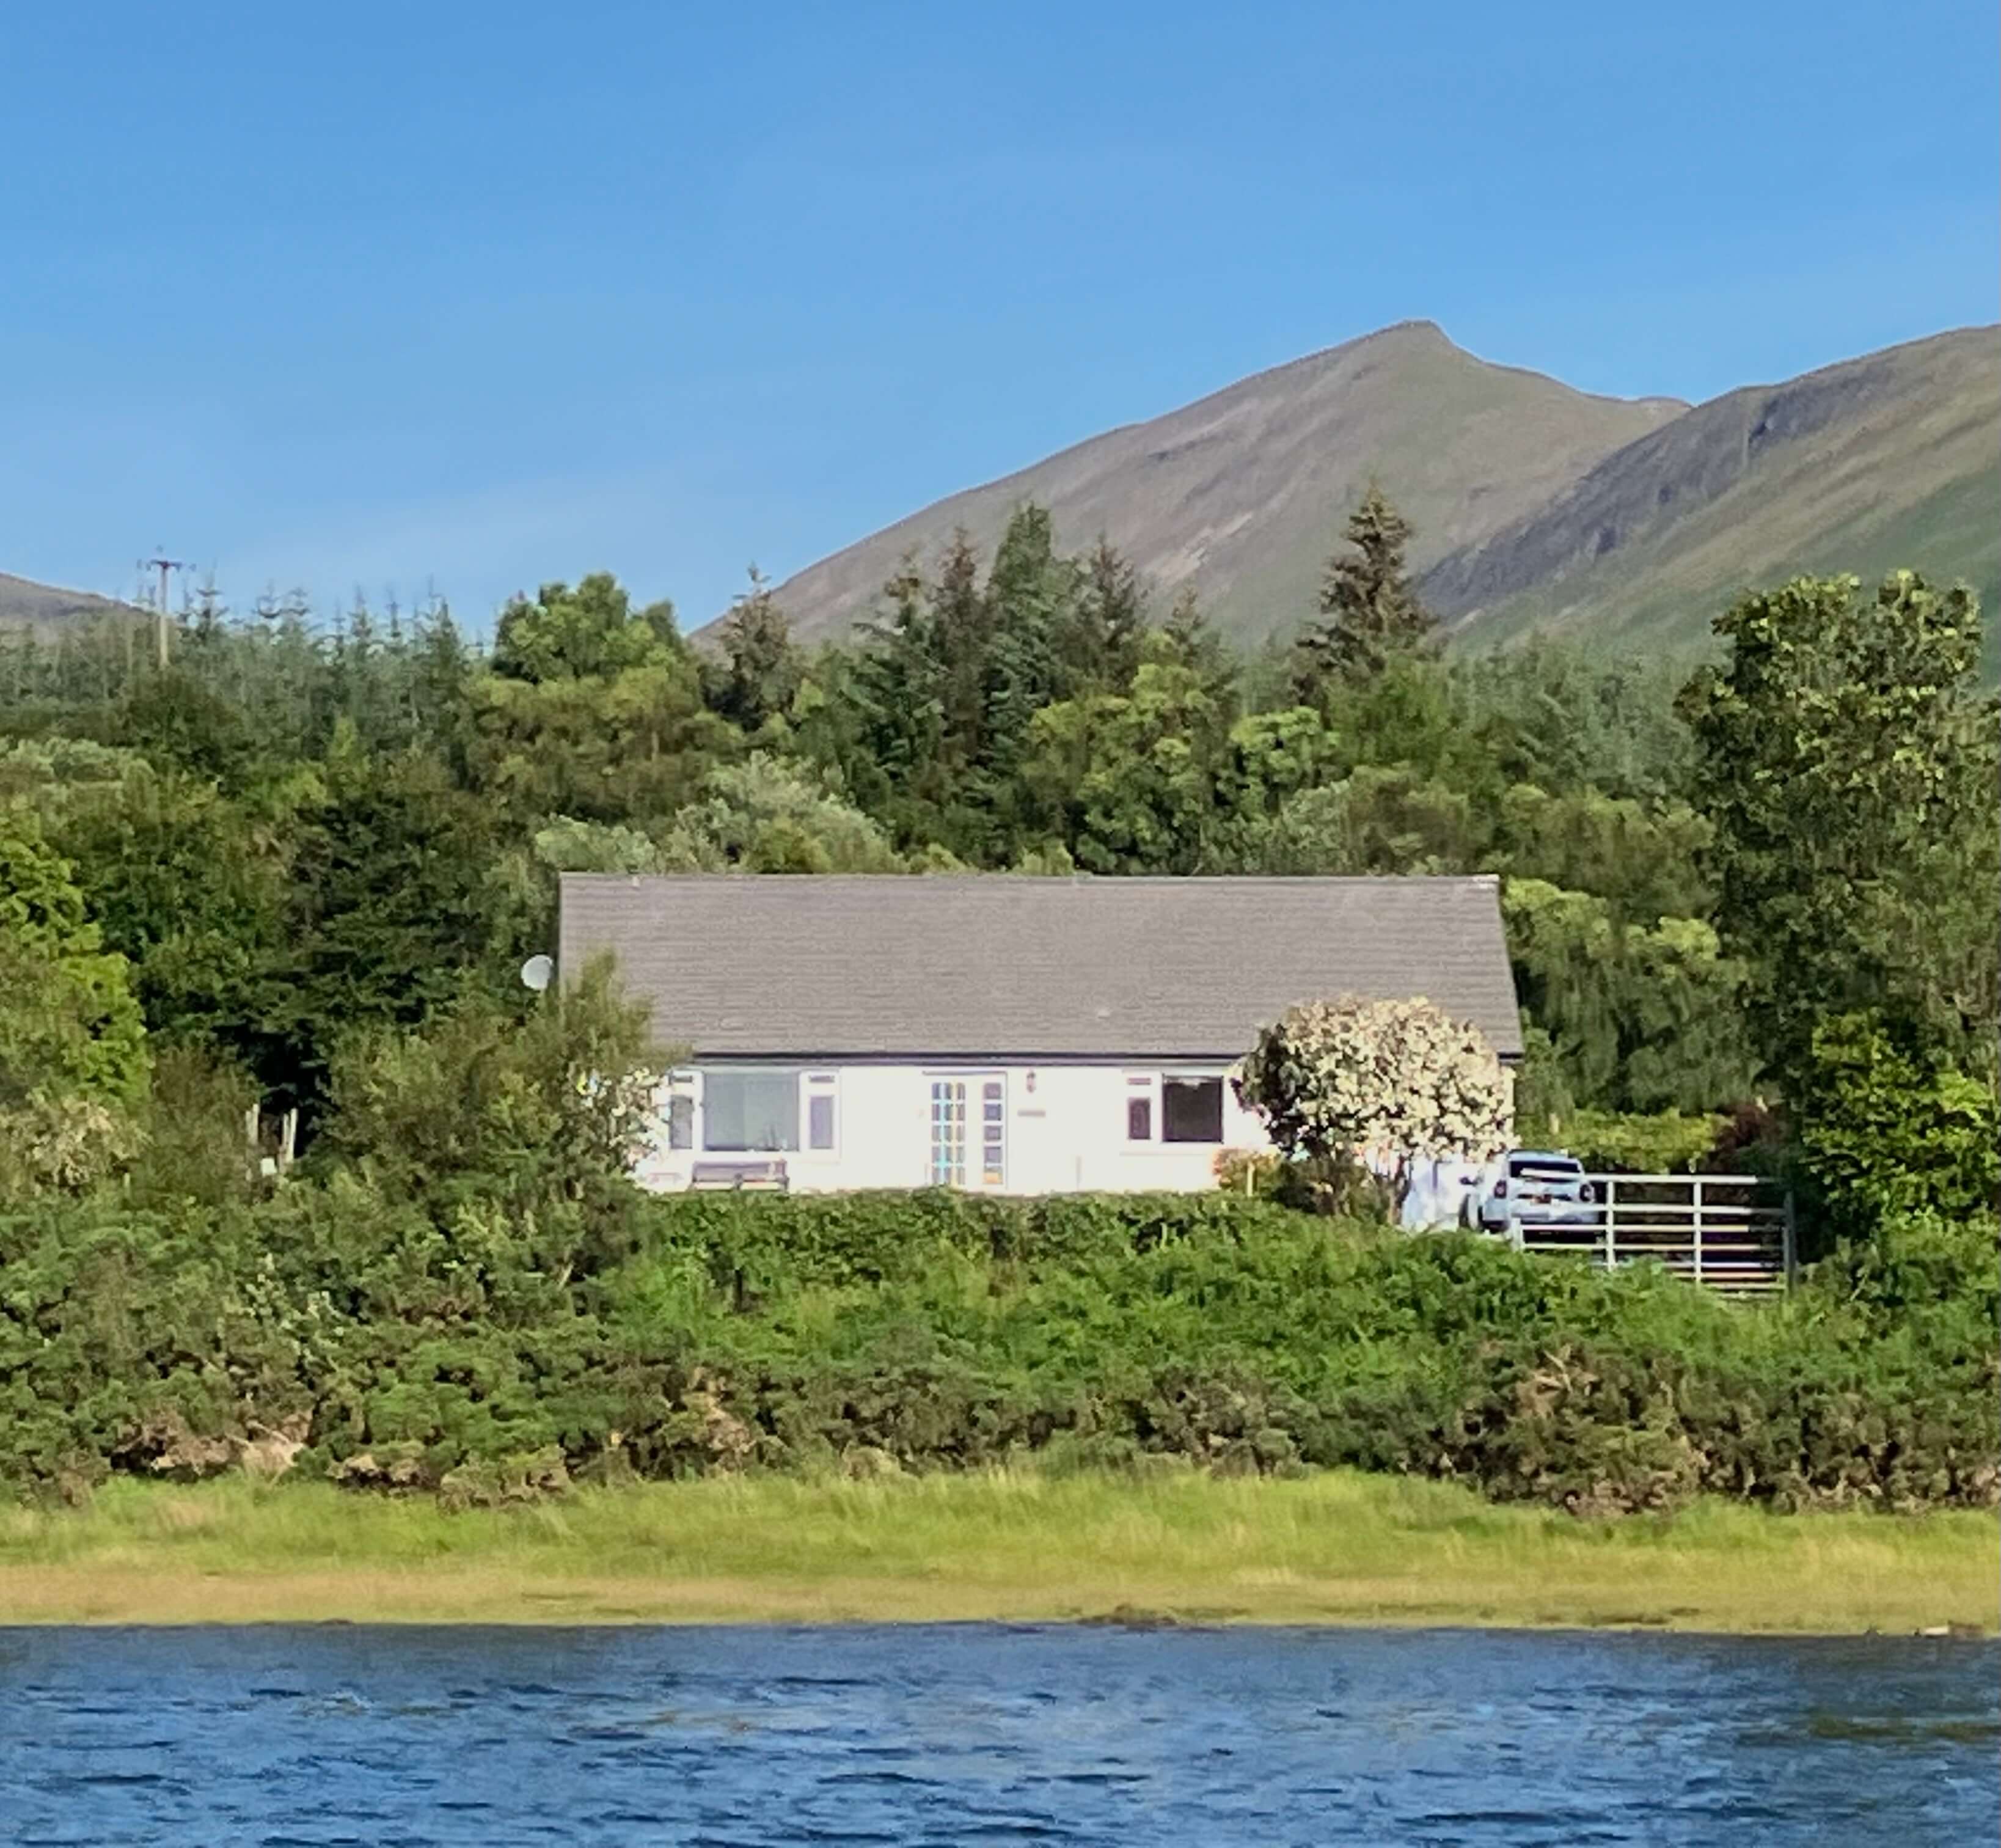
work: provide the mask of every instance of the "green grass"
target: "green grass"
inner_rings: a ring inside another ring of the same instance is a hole
[[[1951,1624],[1995,1629],[2001,1532],[1989,1514],[1773,1516],[1713,1502],[1671,1516],[1585,1523],[1547,1510],[1492,1505],[1453,1485],[1337,1471],[1288,1481],[1227,1479],[1178,1470],[1140,1477],[997,1472],[855,1481],[745,1477],[586,1491],[533,1505],[451,1514],[430,1499],[360,1497],[315,1484],[110,1484],[85,1509],[19,1507],[0,1512],[0,1623],[344,1620],[617,1621],[1064,1620],[1144,1613],[1195,1621],[1641,1626],[1728,1631],[1905,1631]]]

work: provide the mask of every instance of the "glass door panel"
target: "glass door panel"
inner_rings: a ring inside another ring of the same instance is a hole
[[[931,1185],[964,1187],[966,1178],[967,1117],[967,1084],[962,1080],[933,1080],[930,1087],[930,1155],[927,1177]]]
[[[989,1188],[999,1188],[1005,1185],[1006,1127],[1005,1081],[998,1077],[982,1079],[978,1084],[981,1098],[980,1161],[980,1186]]]
[[[996,1075],[963,1078],[933,1078],[930,1082],[928,1180],[931,1185],[990,1190],[1002,1188],[1006,1184],[1007,1133],[1005,1077]]]

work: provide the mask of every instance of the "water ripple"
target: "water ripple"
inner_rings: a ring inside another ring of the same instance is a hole
[[[1926,1844],[1992,1839],[2000,1807],[1997,1647],[1960,1641],[1722,1640],[1669,1636],[1273,1630],[1137,1631],[1039,1626],[749,1630],[311,1627],[0,1630],[0,1841],[69,1847],[227,1848],[508,1848],[508,1845],[868,1843],[1096,1845],[1436,1843],[1481,1848],[1583,1843]]]

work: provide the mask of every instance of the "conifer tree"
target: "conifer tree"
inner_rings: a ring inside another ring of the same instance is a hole
[[[1064,698],[1097,691],[1125,692],[1137,669],[1145,626],[1145,593],[1136,568],[1102,534],[1084,565],[1081,583],[1055,640],[1065,685]]]
[[[1302,704],[1318,704],[1331,686],[1361,687],[1371,684],[1393,662],[1425,653],[1432,646],[1434,620],[1418,599],[1408,575],[1404,555],[1412,529],[1373,479],[1346,523],[1346,552],[1336,554],[1328,562],[1320,597],[1321,619],[1301,635],[1294,652],[1294,693]]]
[[[769,581],[753,566],[750,570],[750,589],[736,599],[722,628],[722,665],[714,680],[710,697],[711,708],[750,733],[788,711],[804,677],[804,660],[792,639],[788,620],[774,598]]]

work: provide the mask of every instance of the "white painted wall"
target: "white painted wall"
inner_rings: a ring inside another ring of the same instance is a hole
[[[1264,1149],[1268,1145],[1258,1119],[1240,1108],[1225,1076],[1221,1143],[1177,1143],[1162,1141],[1159,1077],[1221,1074],[1218,1065],[1000,1065],[965,1062],[912,1065],[863,1063],[789,1067],[802,1079],[801,1129],[805,1129],[805,1083],[830,1074],[835,1099],[835,1148],[827,1152],[799,1148],[781,1154],[792,1190],[807,1192],[924,1186],[930,1178],[931,1082],[942,1077],[967,1080],[969,1104],[968,1186],[979,1189],[980,1079],[997,1078],[1004,1084],[1004,1180],[994,1191],[1028,1195],[1081,1191],[1197,1191],[1214,1186],[1213,1161],[1220,1148]],[[641,1183],[660,1192],[686,1188],[694,1164],[760,1158],[704,1150],[703,1074],[699,1067],[676,1081],[694,1098],[695,1148],[675,1150],[666,1147],[667,1101],[663,1095],[656,1143],[637,1167]],[[1154,1140],[1135,1143],[1127,1137],[1127,1101],[1133,1095],[1150,1095]],[[1137,1077],[1153,1081],[1147,1092],[1129,1082]]]

